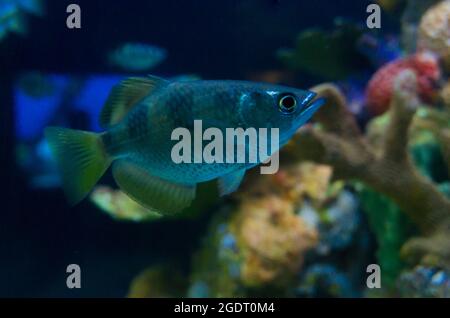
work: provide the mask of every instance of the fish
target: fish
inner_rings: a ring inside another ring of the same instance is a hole
[[[13,32],[23,34],[26,32],[26,26],[24,22],[23,14],[14,2],[7,1],[3,3],[0,1],[0,39],[4,38],[9,32]]]
[[[29,14],[40,16],[44,15],[43,5],[41,0],[0,0],[0,41],[4,38],[11,32],[16,33],[21,35],[25,35],[28,31],[28,27],[25,16]]]
[[[147,71],[158,65],[167,58],[167,51],[160,47],[154,45],[139,43],[125,43],[110,53],[108,57],[111,64],[127,71],[139,72],[142,71]]]
[[[50,78],[41,72],[34,71],[32,72],[28,72],[21,75],[18,79],[18,83],[21,90],[27,95],[38,99],[51,96],[54,94],[56,89],[54,84]]]
[[[44,5],[42,0],[8,0],[14,2],[15,2],[19,8],[28,13],[31,14],[42,17],[43,16],[45,12]]]
[[[224,196],[237,190],[247,170],[260,163],[245,162],[241,163],[175,163],[172,158],[172,150],[177,141],[172,138],[173,131],[182,126],[195,134],[193,122],[200,119],[204,128],[217,128],[224,132],[226,128],[279,128],[279,146],[284,146],[303,124],[324,104],[325,100],[312,91],[276,85],[246,81],[221,80],[173,81],[150,75],[146,77],[133,77],[125,79],[113,88],[100,114],[100,123],[105,131],[98,133],[76,130],[60,127],[46,127],[45,135],[60,171],[67,200],[73,205],[83,200],[110,166],[115,180],[120,189],[132,199],[149,210],[165,215],[174,215],[189,207],[195,197],[197,184],[218,179],[220,194]],[[270,148],[270,156],[280,149]]]

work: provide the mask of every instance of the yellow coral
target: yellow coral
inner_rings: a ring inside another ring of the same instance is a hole
[[[423,16],[419,28],[419,48],[430,50],[440,55],[446,66],[447,71],[450,71],[450,0],[445,0],[431,7]]]
[[[243,264],[241,268],[241,280],[245,286],[254,287],[269,284],[276,286],[283,285],[294,277],[303,262],[305,252],[317,243],[317,234],[315,230],[308,227],[301,218],[295,215],[292,201],[272,195],[260,198],[248,198],[242,202],[237,212],[230,223],[230,228],[237,238],[243,255]]]
[[[253,170],[246,179],[248,180],[240,189],[240,191],[234,195],[245,199],[248,196],[258,196],[271,195],[275,194],[287,200],[292,202],[296,205],[301,205],[305,197],[312,199],[315,206],[321,206],[323,202],[329,198],[329,191],[333,170],[331,166],[322,164],[318,164],[311,162],[303,162],[292,164],[284,164],[276,174],[270,175],[260,175]]]

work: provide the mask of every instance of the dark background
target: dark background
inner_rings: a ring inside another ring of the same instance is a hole
[[[18,72],[26,70],[78,74],[111,72],[105,58],[106,54],[121,43],[131,41],[152,43],[168,49],[169,58],[153,72],[160,74],[196,73],[207,79],[241,79],[250,71],[266,70],[280,66],[274,56],[276,49],[292,45],[298,32],[307,27],[332,28],[334,17],[343,16],[361,23],[365,22],[367,1],[355,0],[213,0],[162,0],[158,1],[114,0],[104,1],[94,0],[85,1],[46,0],[47,15],[43,18],[30,17],[30,31],[27,37],[11,35],[0,43],[0,102],[1,148],[0,255],[0,297],[42,297],[46,296],[69,297],[82,296],[93,297],[104,296],[121,297],[125,295],[133,277],[147,266],[168,258],[188,271],[192,251],[197,247],[206,228],[208,216],[188,221],[168,221],[149,224],[116,223],[86,201],[73,208],[68,207],[61,191],[32,191],[26,187],[25,178],[16,168],[14,160],[14,141],[12,84]],[[82,30],[70,30],[66,28],[66,6],[71,3],[80,4],[82,12]],[[82,272],[82,287],[79,291],[66,289],[66,266],[72,263],[80,264]]]

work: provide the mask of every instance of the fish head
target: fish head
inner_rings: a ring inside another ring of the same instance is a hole
[[[304,90],[276,85],[257,85],[249,91],[251,92],[244,93],[242,98],[240,110],[241,116],[247,127],[262,128],[279,128],[280,142],[283,143],[287,142],[294,133],[313,116],[316,111],[325,103],[323,98],[316,99],[317,94],[311,91]]]

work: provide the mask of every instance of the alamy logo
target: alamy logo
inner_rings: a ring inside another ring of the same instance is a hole
[[[377,4],[369,4],[366,10],[369,15],[366,21],[366,24],[369,29],[380,29],[381,27],[381,7]]]
[[[67,288],[72,289],[77,289],[81,288],[81,269],[79,265],[75,264],[71,264],[67,266],[66,271],[69,274],[66,280],[66,284]]]
[[[66,20],[66,24],[67,28],[72,29],[80,29],[81,27],[81,9],[79,5],[77,4],[69,4],[66,9],[66,13],[70,13],[69,14]]]
[[[260,170],[262,174],[273,174],[277,172],[279,167],[279,155],[277,151],[279,148],[279,128],[273,128],[269,129],[265,128],[248,128],[244,130],[243,128],[225,128],[225,138],[221,129],[211,127],[203,131],[201,120],[194,120],[194,138],[192,139],[191,132],[186,128],[181,127],[174,129],[171,136],[171,140],[180,141],[174,145],[171,152],[172,161],[177,164],[186,163],[192,163],[196,164],[203,163],[209,164],[218,163],[247,163],[251,164],[264,163],[269,164],[266,166],[261,166]],[[209,141],[204,148],[203,141]]]
[[[371,274],[367,277],[366,282],[366,286],[370,289],[372,289],[377,288],[377,289],[381,288],[381,269],[379,265],[377,264],[371,264],[367,266],[366,272]]]

